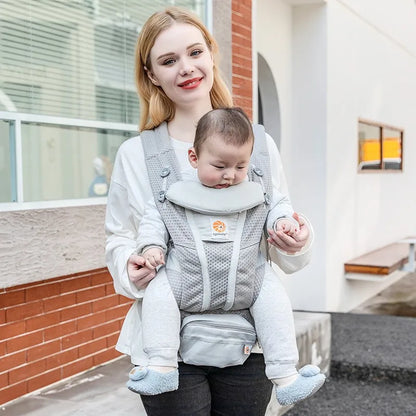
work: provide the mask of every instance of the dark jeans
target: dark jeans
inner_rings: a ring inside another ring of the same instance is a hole
[[[264,356],[253,352],[243,365],[224,368],[188,365],[183,363],[179,363],[179,389],[175,391],[153,396],[142,395],[141,398],[148,416],[264,416],[269,401],[271,396],[272,384],[265,376]]]

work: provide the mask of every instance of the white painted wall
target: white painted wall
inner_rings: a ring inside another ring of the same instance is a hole
[[[321,3],[296,7],[284,1],[266,0],[257,0],[257,32],[256,47],[267,61],[273,72],[280,100],[282,130],[281,153],[294,209],[307,215],[315,226],[314,255],[312,261],[304,270],[283,280],[295,309],[324,310],[326,306],[325,283],[325,180],[326,165],[325,161],[326,125],[326,82],[325,9]]]
[[[390,0],[360,2],[355,0],[328,1],[328,75],[327,206],[328,210],[327,227],[327,288],[331,295],[328,299],[327,308],[331,310],[348,310],[380,291],[384,284],[350,281],[343,279],[343,263],[349,259],[409,235],[416,234],[416,219],[415,215],[416,195],[410,191],[416,187],[416,7],[413,0],[405,0],[392,4]],[[359,117],[369,119],[403,128],[405,132],[404,145],[404,173],[357,173],[357,121]]]
[[[293,99],[292,119],[293,133],[291,138],[294,151],[288,161],[288,175],[294,209],[305,213],[311,221],[315,231],[314,252],[310,265],[296,275],[295,279],[288,280],[288,286],[295,309],[326,310],[326,285],[326,201],[326,177],[327,173],[326,156],[327,121],[326,116],[327,96],[326,35],[326,6],[322,3],[293,7],[292,63],[293,67],[292,91]]]
[[[392,283],[395,276],[381,283],[348,281],[344,277],[343,266],[345,261],[411,234],[416,235],[416,195],[410,191],[416,188],[416,8],[414,0],[395,2],[387,0],[332,0],[316,2],[257,0],[257,48],[267,60],[275,75],[282,113],[282,154],[293,204],[296,209],[306,213],[313,223],[316,236],[313,261],[306,269],[284,280],[295,309],[348,311]],[[357,173],[358,140],[357,136],[358,118],[370,119],[403,128],[405,132],[404,145],[404,171],[400,173]]]
[[[292,102],[291,85],[292,75],[291,54],[292,12],[292,8],[283,1],[277,0],[258,0],[255,2],[256,10],[253,14],[256,18],[254,31],[255,35],[254,43],[256,52],[261,54],[265,59],[272,70],[280,103],[281,133],[281,145],[280,150],[284,159],[291,153],[291,112]],[[257,90],[255,94],[257,97]]]

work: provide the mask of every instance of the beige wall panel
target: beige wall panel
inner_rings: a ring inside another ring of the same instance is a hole
[[[31,210],[0,213],[0,262],[2,266],[0,272],[0,288],[8,287],[89,270],[105,266],[104,253],[105,236],[104,229],[105,205],[76,207],[53,209]]]

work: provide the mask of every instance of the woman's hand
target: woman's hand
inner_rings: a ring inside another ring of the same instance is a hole
[[[294,213],[293,216],[298,222],[300,227],[298,232],[292,236],[287,234],[281,230],[277,231],[272,230],[268,230],[269,235],[268,242],[277,248],[289,254],[294,254],[300,251],[305,245],[309,238],[310,233],[308,228],[303,219],[299,217],[297,213]]]
[[[145,289],[150,281],[155,277],[156,273],[155,268],[150,268],[146,267],[146,261],[143,257],[136,254],[134,254],[129,257],[127,264],[127,271],[130,281],[133,282],[138,289]]]

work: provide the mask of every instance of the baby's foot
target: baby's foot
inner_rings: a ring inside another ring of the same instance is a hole
[[[179,389],[178,388],[179,380],[179,374],[177,369],[173,369],[172,371],[165,373],[160,372],[144,367],[134,367],[129,374],[129,380],[126,385],[133,392],[145,395],[155,395]]]
[[[291,383],[280,387],[276,386],[276,396],[279,403],[284,406],[291,405],[307,398],[317,392],[324,383],[326,376],[320,372],[319,367],[312,365],[307,365],[299,370],[299,373],[295,380]]]

